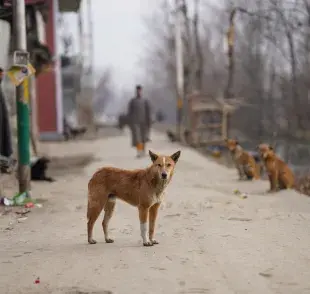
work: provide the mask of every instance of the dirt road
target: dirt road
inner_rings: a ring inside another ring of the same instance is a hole
[[[126,135],[88,143],[88,149],[96,155],[96,161],[87,167],[82,174],[67,174],[53,184],[37,184],[34,190],[41,198],[48,199],[42,209],[36,209],[24,223],[17,224],[13,230],[0,231],[0,293],[103,293],[138,294],[162,293],[263,294],[275,293],[288,294],[310,294],[310,199],[291,191],[270,195],[264,194],[268,187],[268,182],[238,183],[236,172],[214,163],[191,150],[167,142],[163,135],[155,132],[150,148],[161,153],[172,153],[181,147],[182,153],[173,181],[167,191],[166,203],[160,213],[157,229],[157,238],[161,244],[151,247],[143,247],[141,243],[137,210],[119,201],[114,218],[111,222],[112,236],[116,239],[114,244],[105,244],[100,220],[95,224],[94,237],[99,244],[89,246],[86,241],[86,193],[87,183],[92,173],[100,166],[111,165],[128,168],[143,167],[150,163],[148,158],[134,159],[135,151],[128,149],[129,139]],[[231,192],[236,188],[249,194],[248,199],[241,199]],[[40,277],[40,284],[34,284],[35,277]],[[71,149],[74,153],[80,147],[76,145]]]

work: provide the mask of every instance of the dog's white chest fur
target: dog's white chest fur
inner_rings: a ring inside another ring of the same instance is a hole
[[[163,201],[164,195],[164,191],[160,192],[162,193],[153,193],[151,197],[152,199],[152,205],[156,204],[157,203],[161,203]]]
[[[237,146],[236,148],[233,156],[235,160],[237,160],[241,157],[243,153],[243,148],[242,150],[241,146]]]

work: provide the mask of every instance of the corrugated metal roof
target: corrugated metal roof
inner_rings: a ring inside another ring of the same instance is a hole
[[[45,0],[25,0],[25,4],[28,5],[40,3],[43,3],[47,1]],[[12,0],[4,0],[4,6],[8,7],[12,5]]]
[[[76,12],[79,10],[81,2],[81,0],[58,0],[59,6],[59,11],[62,12]],[[46,0],[25,0],[25,5],[40,4],[48,1]],[[10,7],[12,4],[12,0],[4,0],[4,6],[6,7]]]
[[[81,0],[58,0],[59,2],[59,11],[62,12],[77,12],[79,10],[81,2]]]

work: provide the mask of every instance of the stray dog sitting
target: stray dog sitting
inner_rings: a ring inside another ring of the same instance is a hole
[[[144,246],[152,246],[159,243],[154,238],[155,225],[159,208],[163,200],[165,189],[171,180],[174,172],[175,165],[180,157],[181,151],[178,151],[170,156],[161,156],[149,151],[149,155],[152,161],[152,165],[145,169],[131,170],[127,170],[110,167],[105,167],[100,169],[93,175],[88,184],[87,230],[88,234],[88,244],[97,244],[92,235],[94,225],[103,208],[105,212],[102,224],[106,243],[112,243],[115,241],[109,237],[108,225],[114,211],[116,199],[120,199],[138,208],[140,223],[140,230]],[[149,233],[147,236],[147,222],[149,222]]]
[[[39,157],[41,158],[33,158],[31,161],[31,180],[34,181],[42,181],[53,182],[56,181],[52,178],[46,175],[46,172],[48,168],[48,164],[50,161],[48,158],[44,157]]]
[[[168,137],[171,142],[176,142],[177,141],[177,137],[176,136],[171,130],[167,130],[166,133]]]
[[[270,188],[267,192],[275,192],[279,190],[286,189],[290,189],[295,187],[295,179],[293,171],[289,167],[286,163],[277,156],[272,146],[267,144],[261,144],[256,148],[258,148],[260,155],[264,161],[265,168],[268,174],[270,184]]]
[[[260,167],[257,163],[254,157],[243,149],[237,140],[231,139],[225,139],[225,141],[226,145],[230,152],[235,165],[239,175],[239,180],[247,179],[250,180],[255,179],[259,179],[260,177]]]

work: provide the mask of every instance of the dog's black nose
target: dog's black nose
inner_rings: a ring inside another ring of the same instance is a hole
[[[162,179],[167,179],[167,173],[163,172],[162,175]]]

